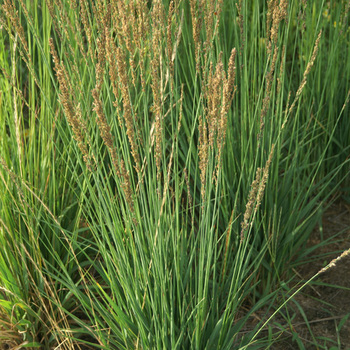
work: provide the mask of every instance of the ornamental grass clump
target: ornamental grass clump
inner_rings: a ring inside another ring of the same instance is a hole
[[[323,211],[324,204],[340,187],[348,174],[350,142],[347,121],[350,82],[348,6],[345,0],[333,5],[315,1],[270,0],[266,2],[207,0],[104,1],[76,0],[43,1],[5,0],[0,9],[0,194],[0,329],[5,338],[1,342],[16,348],[71,349],[225,349],[264,348],[278,338],[271,318],[261,312],[272,307],[279,312],[285,303],[274,304],[276,300],[287,300],[294,291],[293,269],[308,253],[305,243]],[[256,340],[264,327],[270,327],[269,338]]]

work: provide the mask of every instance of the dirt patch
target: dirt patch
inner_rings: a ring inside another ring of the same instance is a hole
[[[270,348],[274,350],[317,349],[350,350],[350,256],[348,256],[337,262],[336,266],[322,274],[294,298],[288,305],[289,316],[292,320],[288,331],[281,334],[280,340]],[[305,281],[315,274],[328,263],[350,247],[350,205],[344,202],[339,202],[330,206],[323,216],[322,224],[313,231],[308,243],[308,247],[314,246],[329,239],[330,243],[317,249],[308,257],[310,262],[302,266],[295,271],[300,279]],[[281,316],[277,316],[272,323],[287,324]]]

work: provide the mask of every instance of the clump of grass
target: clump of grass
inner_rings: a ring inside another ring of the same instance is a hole
[[[1,49],[1,136],[0,189],[3,194],[0,206],[0,274],[2,326],[10,336],[26,327],[23,338],[13,340],[17,346],[77,348],[128,349],[134,348],[215,349],[247,348],[255,342],[257,333],[268,320],[264,319],[252,330],[242,332],[253,312],[273,303],[275,297],[292,277],[291,262],[302,249],[327,199],[340,185],[347,174],[349,139],[343,120],[348,108],[349,79],[339,79],[339,85],[332,83],[332,76],[341,76],[334,62],[342,61],[345,77],[350,75],[348,54],[343,45],[349,38],[347,23],[348,6],[344,0],[334,6],[336,27],[323,14],[328,5],[301,1],[235,2],[193,0],[106,2],[48,0],[44,3],[6,0],[1,8],[0,22],[6,31],[0,38],[0,47],[10,49],[8,58]],[[11,311],[16,305],[21,305],[12,319]],[[294,21],[298,12],[303,20]],[[327,106],[325,116],[320,106]]]

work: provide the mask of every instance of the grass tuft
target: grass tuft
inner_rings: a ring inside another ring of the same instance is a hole
[[[271,327],[271,321],[278,313],[292,326],[292,317],[284,312],[288,302],[315,278],[349,254],[348,249],[304,284],[293,286],[294,268],[307,253],[306,242],[324,210],[340,189],[348,194],[350,137],[348,120],[350,88],[349,4],[346,0],[335,2],[271,0],[265,2],[255,1],[190,0],[70,1],[4,0],[0,12],[0,316],[1,345],[11,348],[114,349],[232,349],[265,348],[282,336],[284,330]],[[268,309],[266,313],[253,324],[251,320]],[[270,332],[264,340],[260,335],[267,328]],[[300,348],[303,341],[295,335]]]

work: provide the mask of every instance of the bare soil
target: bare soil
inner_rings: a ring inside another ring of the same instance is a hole
[[[288,308],[289,316],[293,316],[292,322],[287,331],[282,333],[278,342],[269,348],[273,350],[321,349],[334,350],[350,350],[350,256],[346,256],[333,267],[322,274],[294,298],[289,304]],[[332,237],[331,243],[323,246],[314,251],[310,257],[310,262],[300,267],[295,271],[300,280],[306,281],[332,260],[338,256],[344,251],[350,248],[350,204],[343,201],[331,205],[323,216],[322,224],[315,228],[308,242],[308,246],[314,246]],[[281,317],[277,317],[275,323],[285,324],[287,322]]]

